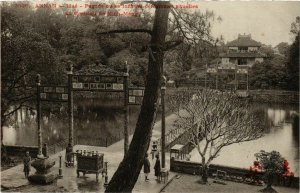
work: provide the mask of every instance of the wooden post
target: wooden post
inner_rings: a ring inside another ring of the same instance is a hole
[[[218,88],[218,70],[216,73],[216,91]]]
[[[161,102],[162,112],[161,129],[161,137],[162,141],[161,144],[162,160],[162,168],[165,168],[165,100],[164,102],[165,98],[166,83],[166,79],[163,75],[162,79],[161,90]]]
[[[68,122],[69,130],[69,143],[72,147],[72,151],[73,151],[74,139],[73,141],[74,137],[73,120],[73,93],[72,84],[73,68],[72,64],[69,65],[68,74],[68,116],[69,124]]]
[[[236,67],[235,72],[235,85],[234,83],[235,87],[235,92],[237,89],[237,71],[238,69]]]
[[[128,151],[129,147],[129,136],[128,131],[129,113],[128,96],[128,88],[129,80],[128,82],[129,74],[129,69],[127,63],[127,61],[125,61],[126,67],[126,72],[124,78],[124,157]]]
[[[40,91],[41,78],[40,74],[37,74],[36,78],[37,94],[37,118],[38,134],[38,153],[37,157],[40,158],[44,158],[42,151],[42,139],[41,122],[41,108]]]
[[[62,171],[62,155],[59,155],[59,178],[63,178]]]
[[[207,86],[207,63],[206,65],[205,78],[205,90]]]

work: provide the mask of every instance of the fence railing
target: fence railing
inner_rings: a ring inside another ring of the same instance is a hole
[[[121,140],[121,136],[111,136],[109,137],[99,138],[95,138],[83,137],[77,138],[76,144],[84,145],[97,146],[103,147],[107,147],[120,140]]]
[[[48,155],[52,155],[64,150],[67,146],[69,141],[67,140],[69,139],[62,139],[62,140],[56,143],[52,144],[48,146]]]
[[[172,142],[175,140],[182,134],[186,131],[184,128],[172,128],[172,129],[168,131],[165,135],[165,145],[167,146]],[[161,139],[160,137],[157,141],[160,146],[161,146]]]
[[[107,147],[120,140],[121,140],[121,136],[112,136],[108,137],[100,138],[80,137],[74,138],[74,144],[83,145],[98,146],[103,147]],[[69,140],[67,139],[63,139],[58,142],[47,146],[48,155],[52,155],[64,150],[67,146],[69,142]]]

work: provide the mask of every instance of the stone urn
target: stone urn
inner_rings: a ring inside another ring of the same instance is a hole
[[[40,184],[48,184],[53,182],[58,178],[58,174],[55,173],[50,170],[55,164],[55,161],[53,161],[48,158],[39,158],[35,160],[34,160],[31,165],[36,169],[36,173],[28,177],[28,179],[31,183]]]

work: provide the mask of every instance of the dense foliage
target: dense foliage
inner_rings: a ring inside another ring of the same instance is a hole
[[[287,67],[287,76],[288,74],[287,81],[288,83],[287,88],[291,90],[294,90],[299,91],[299,40],[299,31],[298,34],[296,36],[294,43],[291,45],[288,58]]]
[[[254,65],[250,73],[251,73],[249,77],[250,83],[250,89],[279,89],[299,91],[299,43],[300,21],[300,17],[297,17],[295,22],[291,23],[291,35],[295,38],[293,44],[289,46],[286,42],[282,42],[273,48],[270,46],[262,46],[260,52],[264,53],[267,57],[263,63],[258,63]],[[273,51],[277,49],[277,52]]]
[[[17,8],[15,3],[5,3],[1,7],[2,30],[1,34],[2,62],[2,99],[1,118],[5,117],[21,106],[29,105],[28,100],[32,99],[35,76],[37,73],[41,74],[43,84],[66,84],[66,67],[72,62],[75,71],[82,70],[85,66],[92,65],[106,66],[117,71],[125,71],[125,60],[129,65],[130,81],[132,85],[144,86],[147,72],[147,64],[148,60],[150,35],[146,33],[102,33],[113,30],[136,29],[143,29],[150,30],[153,22],[153,14],[146,10],[138,10],[142,17],[127,17],[87,16],[65,15],[65,8],[48,9],[40,8],[34,9],[29,7]],[[170,18],[168,35],[165,40],[172,43],[179,41],[182,45],[178,47],[174,46],[166,52],[164,74],[172,79],[191,69],[194,64],[203,65],[200,61],[204,56],[213,39],[210,35],[210,31],[215,15],[211,11],[190,13],[181,9],[172,13],[177,16]],[[189,22],[189,27],[182,28],[180,33],[178,29],[183,22]],[[89,11],[106,11],[106,8],[96,8]],[[16,108],[9,112],[9,108],[16,104]],[[187,34],[196,34],[191,38],[187,38]],[[12,95],[20,97],[11,100]]]
[[[284,159],[279,152],[275,151],[267,152],[263,150],[259,151],[261,152],[255,154],[255,156],[261,164],[264,172],[265,172],[264,177],[266,178],[267,182],[267,186],[266,191],[271,188],[273,181],[275,177],[282,174],[283,172],[283,167]]]

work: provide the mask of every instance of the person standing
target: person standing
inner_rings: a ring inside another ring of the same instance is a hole
[[[160,171],[161,173],[160,161],[158,153],[155,157],[156,157],[156,162],[154,167],[155,173],[155,175],[159,181]]]
[[[69,167],[73,165],[72,154],[72,146],[69,142],[68,145],[66,149],[66,167]]]
[[[29,154],[29,151],[26,151],[26,153],[23,159],[24,169],[25,177],[28,178],[30,170],[31,162],[31,158]]]
[[[148,176],[150,172],[150,162],[148,158],[148,153],[146,153],[144,161],[144,169],[145,177],[145,181],[146,181],[150,180],[148,178]]]

